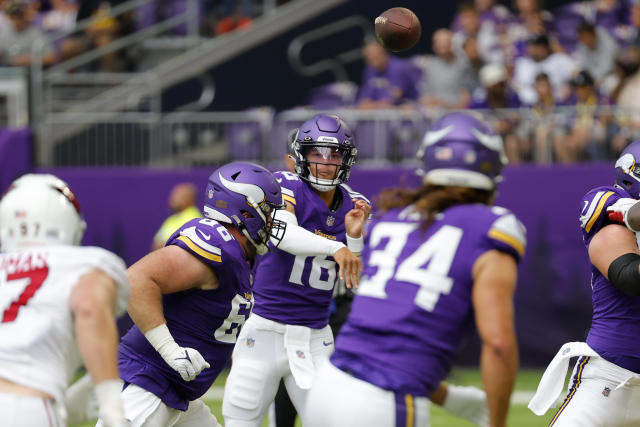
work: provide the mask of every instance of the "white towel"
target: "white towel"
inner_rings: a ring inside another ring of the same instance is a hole
[[[559,397],[561,395],[569,363],[570,357],[583,356],[598,358],[601,357],[584,342],[570,342],[563,345],[546,369],[541,379],[535,394],[528,404],[528,408],[537,415],[542,416],[550,407],[555,407]]]
[[[312,384],[315,370],[310,349],[311,330],[307,327],[295,325],[286,325],[284,340],[284,344],[287,354],[290,368],[297,385],[302,389],[310,389]]]

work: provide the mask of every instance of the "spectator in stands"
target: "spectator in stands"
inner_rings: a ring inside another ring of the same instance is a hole
[[[36,19],[36,24],[44,33],[53,33],[68,32],[73,30],[75,26],[78,9],[78,5],[75,1],[63,0],[49,0],[51,7],[49,10],[39,13]]]
[[[530,113],[533,120],[522,119],[517,133],[520,141],[527,141],[531,146],[531,159],[541,163],[551,163],[554,140],[556,136],[554,116],[553,114],[556,106],[556,102],[553,95],[553,91],[549,77],[546,73],[539,73],[536,77],[534,86],[537,96],[537,101],[531,107]]]
[[[592,76],[596,81],[600,81],[603,77],[613,69],[618,50],[618,46],[616,40],[604,29],[597,27],[590,23],[584,22],[578,29],[577,34],[579,42],[575,55],[576,62],[579,68],[589,70]]]
[[[214,26],[214,34],[217,35],[223,34],[238,29],[249,28],[252,24],[252,20],[255,10],[255,0],[223,0],[216,14],[219,18]]]
[[[27,4],[18,0],[14,0],[7,5],[5,11],[9,24],[0,38],[0,65],[17,66],[30,66],[34,58],[32,56],[32,46],[37,40],[42,39],[44,35],[42,31],[33,25],[30,11]],[[53,48],[50,44],[45,43],[42,49],[42,64],[46,66],[51,65],[57,61],[57,56]]]
[[[388,108],[416,101],[418,96],[416,88],[416,72],[408,62],[389,54],[377,41],[373,39],[366,42],[363,50],[363,54],[366,64],[363,74],[362,84],[356,98],[356,107],[362,109],[373,109]]]
[[[456,56],[452,47],[452,32],[447,29],[438,29],[433,36],[433,50],[435,55],[425,58],[421,66],[423,73],[419,86],[420,100],[422,105],[430,107],[459,108],[467,106],[470,99],[469,89],[461,86],[459,82],[463,81],[466,65],[464,58]]]
[[[512,14],[506,7],[500,4],[497,4],[495,0],[475,0],[474,4],[479,15],[482,24],[489,22],[494,24],[497,32],[502,33],[506,28],[507,23],[512,19]]]
[[[202,217],[200,210],[196,207],[197,189],[192,183],[179,183],[173,187],[169,195],[168,204],[173,214],[164,221],[154,237],[152,247],[154,250],[163,247],[170,236],[183,224],[192,219]]]
[[[574,71],[575,66],[573,60],[567,55],[563,53],[552,53],[549,38],[545,35],[539,35],[529,41],[527,51],[528,55],[517,59],[515,63],[514,76],[514,85],[522,102],[529,105],[534,104],[537,100],[537,95],[534,88],[535,80],[536,76],[542,72],[546,73],[550,78],[553,89],[555,99],[560,100],[564,100],[568,94],[568,83],[571,79]]]
[[[470,2],[465,2],[460,4],[454,25],[455,31],[452,39],[453,49],[457,56],[464,56],[464,43],[471,37],[476,38],[479,51],[483,59],[488,62],[502,62],[504,58],[501,49],[499,37],[495,30],[495,26],[490,22],[482,24],[474,3]]]
[[[537,35],[546,34],[552,20],[552,16],[548,11],[542,10],[538,0],[516,0],[515,3],[518,14],[514,17],[508,25],[506,35],[503,40],[503,48],[505,51],[505,57],[507,62],[514,60],[519,57],[527,55],[528,47],[528,41]]]
[[[557,160],[562,163],[570,163],[585,159],[598,160],[604,160],[607,156],[607,150],[605,142],[606,116],[597,116],[597,107],[602,103],[596,90],[594,78],[588,71],[582,70],[571,80],[572,98],[575,109],[566,117],[565,134],[557,137],[554,142],[554,153]]]
[[[609,34],[614,35],[618,34],[623,26],[625,26],[628,22],[628,14],[629,12],[626,6],[628,2],[627,0],[595,0],[591,2],[595,9],[595,17],[594,22],[595,26],[605,29]]]
[[[507,156],[512,163],[519,163],[523,160],[528,158],[531,150],[527,140],[520,141],[516,133],[519,123],[519,113],[511,110],[519,108],[521,104],[517,95],[509,86],[507,70],[503,64],[487,64],[480,71],[480,79],[485,89],[485,96],[481,99],[474,99],[468,108],[489,110],[485,116],[494,131],[502,136]]]
[[[463,43],[463,50],[466,61],[466,66],[463,85],[470,91],[472,100],[473,99],[481,98],[485,96],[485,91],[480,80],[480,71],[485,64],[485,62],[480,55],[476,37],[470,37]]]

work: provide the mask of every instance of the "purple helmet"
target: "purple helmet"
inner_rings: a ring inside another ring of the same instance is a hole
[[[275,210],[284,208],[280,187],[274,176],[264,167],[248,162],[234,162],[218,168],[209,178],[205,194],[204,215],[209,218],[222,222],[235,225],[248,239],[256,248],[259,254],[267,253],[269,240],[274,237],[276,246],[283,237],[286,224],[279,220],[273,219]]]
[[[500,174],[507,161],[501,137],[495,134],[485,122],[467,113],[459,112],[448,113],[437,121],[425,135],[417,155],[422,162],[422,167],[418,169],[417,173],[423,176],[423,182],[437,185],[450,186],[459,186],[493,191],[501,178]]]
[[[291,146],[296,156],[296,173],[303,179],[307,181],[315,188],[320,191],[329,191],[337,185],[347,182],[350,174],[350,167],[356,162],[357,150],[354,143],[353,134],[344,121],[335,115],[318,114],[305,122],[297,130]],[[334,165],[336,169],[332,179],[316,177],[312,172],[311,165],[319,165]],[[311,161],[307,158],[311,152],[319,156],[317,158],[324,161]],[[335,158],[335,162],[330,161]]]
[[[617,160],[615,164],[615,186],[628,192],[631,197],[635,199],[640,199],[640,139],[628,145]]]

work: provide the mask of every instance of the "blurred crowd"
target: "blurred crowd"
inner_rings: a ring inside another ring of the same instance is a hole
[[[176,0],[156,0],[145,3],[128,13],[113,14],[111,10],[125,0],[0,0],[0,66],[27,66],[40,59],[45,67],[73,57],[94,48],[104,46],[118,38],[150,27],[165,20],[186,12],[190,3],[196,7],[197,27],[198,35],[210,37],[251,26],[253,18],[262,11],[263,2],[259,0]],[[89,71],[107,71],[111,72],[132,71],[136,69],[135,50],[123,50],[105,54],[89,67]],[[181,24],[171,27],[164,35],[178,36],[187,34],[187,25]],[[83,31],[74,31],[77,22],[89,20],[90,24]],[[276,4],[283,3],[287,0],[278,0]],[[33,49],[38,50],[42,55],[36,54]]]
[[[504,139],[510,160],[514,163],[538,160],[568,163],[577,161],[615,159],[630,140],[640,137],[640,0],[599,0],[574,2],[551,11],[543,9],[540,0],[514,0],[512,10],[492,0],[476,0],[461,3],[450,27],[436,30],[431,39],[431,54],[401,59],[386,51],[374,39],[366,42],[363,50],[366,66],[361,83],[352,99],[341,98],[359,109],[400,108],[420,109],[428,115],[438,115],[444,109],[482,109]],[[417,46],[419,50],[427,51],[428,46]],[[335,90],[344,90],[339,84]]]

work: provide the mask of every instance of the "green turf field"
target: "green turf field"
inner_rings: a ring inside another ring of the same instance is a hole
[[[530,427],[547,426],[555,411],[551,409],[545,416],[537,417],[526,407],[526,403],[513,403],[509,412],[508,425],[514,427]],[[518,375],[515,388],[520,400],[527,396],[526,392],[534,393],[537,385],[543,371],[535,370],[521,370]],[[431,417],[431,427],[468,427],[474,425],[466,421],[454,417],[432,404]],[[480,372],[475,369],[454,369],[447,381],[460,385],[470,385],[481,386]],[[221,399],[216,399],[205,400],[220,423],[224,423],[221,413]],[[223,387],[228,373],[224,372],[217,380],[213,387],[219,390]],[[86,423],[74,427],[87,427],[95,425],[95,423]],[[268,422],[264,421],[262,425],[266,427]],[[301,426],[299,422],[295,426]]]

